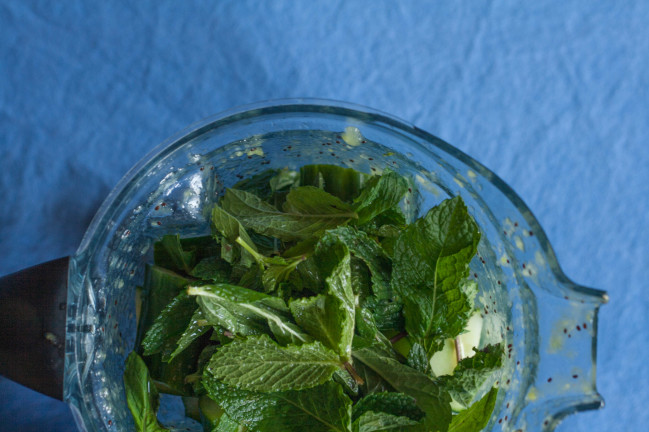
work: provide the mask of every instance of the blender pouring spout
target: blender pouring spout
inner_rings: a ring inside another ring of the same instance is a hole
[[[516,426],[524,431],[530,428],[536,430],[553,431],[565,416],[581,411],[603,408],[604,400],[598,391],[596,383],[597,334],[598,314],[600,306],[608,302],[608,295],[603,291],[580,286],[568,282],[559,285],[562,294],[558,296],[538,290],[538,348],[531,384],[527,389],[524,403]]]

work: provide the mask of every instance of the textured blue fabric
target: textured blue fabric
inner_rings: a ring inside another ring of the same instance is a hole
[[[646,267],[649,262],[649,26],[649,3],[641,0],[599,2],[570,0],[429,2],[417,1],[273,1],[173,2],[169,1],[57,2],[14,0],[0,3],[0,275],[74,252],[94,211],[120,177],[157,143],[196,120],[235,105],[273,98],[308,96],[337,99],[366,105],[397,115],[442,138],[490,167],[516,190],[540,220],[568,276],[580,283],[608,290],[612,301],[600,313],[598,385],[608,404],[604,410],[568,417],[558,431],[646,430],[649,421],[648,398],[649,314]],[[0,431],[71,431],[74,425],[65,405],[32,393],[0,377]]]

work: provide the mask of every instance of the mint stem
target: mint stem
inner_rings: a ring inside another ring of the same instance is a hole
[[[240,237],[240,236],[236,238],[235,242],[245,249],[249,254],[253,256],[253,257],[260,267],[261,268],[262,272],[265,267],[263,260],[263,256],[262,256],[257,252],[249,245]]]
[[[390,339],[390,342],[394,344],[395,343],[407,336],[408,336],[408,333],[404,331],[403,331],[398,334],[394,336]]]
[[[459,363],[464,357],[463,347],[459,339],[459,337],[456,337],[454,343],[455,341],[455,349],[457,362]]]
[[[349,362],[344,362],[344,367],[346,370],[358,385],[362,385],[364,384],[364,380],[360,377],[354,368]]]

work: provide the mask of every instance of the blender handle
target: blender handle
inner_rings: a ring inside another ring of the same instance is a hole
[[[69,256],[34,266],[0,278],[0,375],[58,400],[63,400],[64,354]]]

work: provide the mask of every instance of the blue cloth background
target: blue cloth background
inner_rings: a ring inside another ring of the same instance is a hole
[[[448,141],[491,168],[520,194],[542,223],[567,275],[579,283],[608,290],[611,300],[600,313],[598,385],[608,404],[604,410],[571,416],[560,425],[558,431],[646,430],[648,419],[649,300],[647,281],[649,246],[649,3],[639,0],[594,2],[573,0],[521,2],[499,0],[454,2],[392,1],[52,2],[15,0],[0,5],[0,275],[74,252],[97,206],[125,172],[159,142],[194,121],[233,106],[266,99],[307,96],[338,99],[370,106],[396,115]],[[0,431],[71,431],[75,427],[66,406],[0,378]]]

